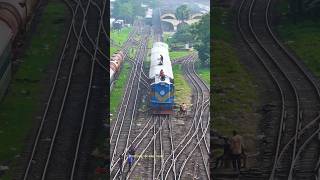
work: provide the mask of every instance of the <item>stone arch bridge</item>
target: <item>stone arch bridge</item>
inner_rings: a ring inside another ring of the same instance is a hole
[[[178,26],[184,23],[188,24],[189,25],[193,24],[193,23],[197,22],[201,19],[202,13],[195,13],[191,15],[189,19],[183,22],[182,22],[176,18],[175,14],[171,13],[165,13],[160,16],[162,26],[164,29],[164,31],[176,31]]]

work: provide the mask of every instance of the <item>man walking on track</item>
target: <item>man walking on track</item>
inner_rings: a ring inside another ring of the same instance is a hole
[[[133,155],[129,154],[128,157],[129,171],[130,171],[132,166],[134,162],[134,160]]]
[[[129,147],[128,156],[129,170],[130,170],[134,162],[135,150],[134,145],[132,145]]]
[[[240,170],[241,164],[240,158],[242,151],[243,145],[243,141],[242,136],[238,135],[236,131],[234,129],[233,134],[233,136],[230,140],[230,145],[232,156],[232,160],[233,168],[237,170]]]

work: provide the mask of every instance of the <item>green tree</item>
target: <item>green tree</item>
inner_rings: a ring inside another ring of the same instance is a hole
[[[299,20],[304,20],[307,18],[313,18],[317,21],[320,16],[320,0],[288,0],[288,14],[291,19],[295,22],[296,22]]]
[[[142,0],[117,0],[114,5],[113,14],[114,17],[118,19],[124,19],[126,23],[133,23],[133,20],[138,16],[144,16],[146,11],[145,9],[141,7]]]
[[[209,13],[204,15],[203,15],[199,22],[192,25],[191,29],[191,34],[193,35],[194,45],[195,48],[198,52],[200,61],[203,66],[209,66],[210,64],[210,17]]]
[[[184,21],[188,19],[189,19],[189,18],[191,11],[188,7],[187,5],[182,5],[180,6],[179,6],[176,10],[175,14],[177,19],[183,22]]]
[[[190,30],[190,25],[186,24],[183,24],[177,27],[180,27],[178,28],[176,33],[174,34],[172,38],[173,38],[173,42],[177,42],[188,43],[192,41],[193,37]]]
[[[136,17],[139,16],[144,17],[145,15],[145,13],[146,9],[142,7],[141,8],[142,0],[130,0],[131,3],[133,7],[134,16]]]

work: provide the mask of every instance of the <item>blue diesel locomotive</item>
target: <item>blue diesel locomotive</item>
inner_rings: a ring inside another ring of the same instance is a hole
[[[152,114],[173,114],[174,98],[174,80],[171,63],[168,50],[168,44],[161,42],[155,42],[151,50],[151,59],[149,75],[149,79],[151,79],[151,90],[150,103]]]

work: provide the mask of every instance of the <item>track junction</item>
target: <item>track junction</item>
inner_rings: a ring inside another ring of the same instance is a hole
[[[210,179],[209,167],[209,123],[210,119],[209,110],[210,103],[209,92],[209,88],[200,78],[197,74],[195,68],[195,63],[198,55],[194,54],[180,59],[185,77],[192,87],[193,91],[193,105],[188,116],[180,118],[173,115],[151,115],[146,108],[142,108],[142,104],[146,104],[149,86],[148,77],[144,71],[144,61],[146,60],[148,50],[146,46],[149,38],[155,41],[162,41],[162,32],[159,27],[159,19],[154,18],[154,26],[152,30],[150,27],[144,26],[140,35],[141,37],[138,43],[138,50],[134,59],[129,59],[130,63],[133,65],[128,80],[123,98],[115,119],[111,121],[111,136],[110,140],[111,148],[110,158],[111,164],[111,179],[133,179],[137,178],[154,179]],[[129,171],[127,163],[127,154],[131,146],[135,147],[136,151],[134,164]],[[124,156],[124,161],[123,166],[119,165],[120,154]]]
[[[107,82],[107,64],[105,59],[107,59],[108,35],[107,30],[104,23],[108,17],[107,4],[106,0],[101,1],[91,0],[64,0],[69,9],[70,17],[70,25],[66,30],[65,41],[61,50],[51,88],[48,98],[43,110],[38,128],[35,132],[32,141],[28,150],[23,157],[22,162],[25,166],[20,169],[16,175],[18,179],[86,179],[89,171],[88,166],[90,153],[93,147],[92,139],[96,137],[96,129],[103,121],[105,117],[105,110],[107,106],[107,99],[105,82]]]
[[[260,149],[260,155],[259,170],[262,171],[255,176],[249,173],[247,178],[243,174],[240,179],[298,179],[313,179],[318,180],[320,177],[320,152],[319,135],[320,131],[319,124],[319,114],[320,102],[319,83],[314,76],[297,57],[282,44],[272,29],[272,22],[273,18],[272,11],[273,1],[269,0],[258,1],[254,0],[243,0],[238,2],[236,17],[236,27],[242,40],[242,43],[251,54],[255,64],[259,69],[265,82],[272,89],[268,91],[270,93],[269,106],[266,110],[265,119],[263,123],[264,143]]]

